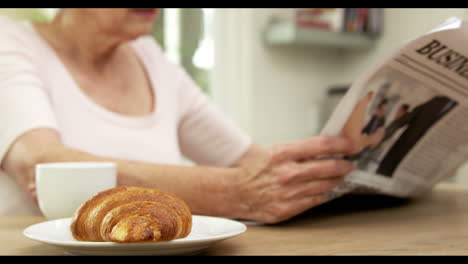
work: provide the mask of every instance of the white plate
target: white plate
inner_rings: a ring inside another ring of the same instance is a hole
[[[32,225],[25,229],[23,233],[28,238],[47,244],[59,247],[69,253],[79,255],[169,255],[192,254],[208,247],[215,243],[238,235],[244,232],[247,228],[245,224],[232,220],[223,218],[193,215],[192,230],[187,237],[170,241],[164,242],[128,243],[100,242],[82,242],[74,239],[70,231],[70,226],[71,218],[67,218],[48,221]]]

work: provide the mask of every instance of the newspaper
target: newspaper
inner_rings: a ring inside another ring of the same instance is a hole
[[[355,154],[342,157],[353,161],[356,169],[345,177],[345,181],[333,190],[330,199],[349,193],[361,193],[380,194],[406,198],[418,196],[430,190],[435,184],[453,173],[468,157],[468,23],[458,18],[451,18],[446,23],[423,35],[404,44],[355,82],[337,106],[321,133],[323,135],[343,135],[360,144],[361,151]]]

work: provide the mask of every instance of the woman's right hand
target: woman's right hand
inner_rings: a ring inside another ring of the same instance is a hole
[[[267,223],[277,223],[291,218],[326,201],[331,190],[343,181],[345,175],[352,171],[353,167],[351,162],[340,159],[327,158],[323,157],[341,154],[352,154],[356,152],[356,148],[351,141],[343,137],[334,137],[323,136],[275,146],[268,150],[255,146],[250,149],[237,165],[244,171],[235,181],[232,195],[236,197],[241,207],[242,215],[249,219]]]

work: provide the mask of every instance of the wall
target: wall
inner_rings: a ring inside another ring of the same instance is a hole
[[[212,88],[215,102],[253,136],[256,142],[266,145],[303,138],[316,134],[319,129],[317,125],[320,114],[319,105],[329,84],[334,83],[334,79],[342,61],[343,53],[336,50],[322,49],[307,47],[298,48],[286,47],[267,47],[262,40],[262,32],[268,22],[271,15],[280,12],[288,12],[288,10],[274,9],[224,9],[216,11],[215,20],[215,40],[216,46]]]
[[[253,97],[252,111],[254,120],[253,127],[254,134],[262,143],[269,144],[285,141],[299,139],[317,134],[320,130],[319,125],[321,111],[321,104],[324,100],[325,93],[329,85],[335,83],[336,75],[339,74],[344,55],[342,51],[334,49],[303,47],[273,47],[265,45],[262,41],[255,41],[253,48],[253,58],[257,65],[254,69],[253,84],[255,90]],[[258,10],[254,19],[256,33],[258,40],[271,14],[272,10]]]

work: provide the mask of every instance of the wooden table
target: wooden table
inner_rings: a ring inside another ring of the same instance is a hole
[[[200,254],[207,255],[468,255],[468,185],[439,184],[430,194],[418,199],[406,201],[374,196],[367,197],[353,196],[340,199],[311,210],[287,222],[277,225],[248,225],[248,230],[243,234],[216,244]],[[22,217],[0,217],[0,255],[66,255],[61,249],[30,240],[22,235],[22,230],[30,225],[45,220],[40,217],[26,216]]]

